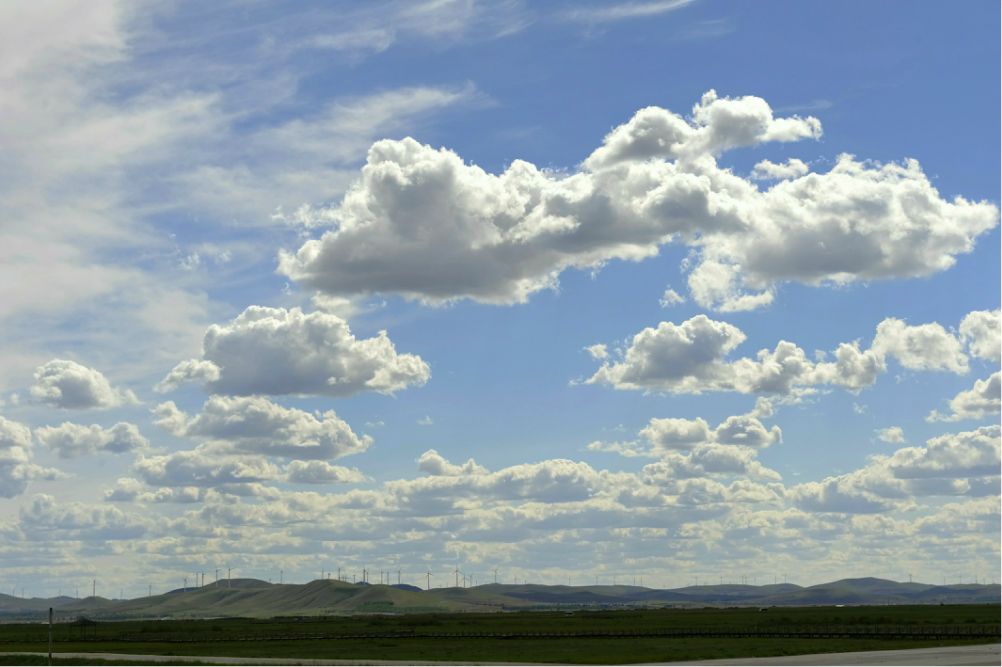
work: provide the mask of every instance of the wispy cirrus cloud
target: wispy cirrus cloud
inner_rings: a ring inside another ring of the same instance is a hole
[[[656,0],[648,2],[626,2],[596,5],[578,6],[566,10],[557,15],[563,20],[575,22],[592,24],[605,23],[644,18],[663,14],[681,9],[695,2],[695,0]]]

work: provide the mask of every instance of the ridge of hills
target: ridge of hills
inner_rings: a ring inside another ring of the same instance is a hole
[[[156,618],[270,617],[363,614],[486,611],[551,608],[670,606],[683,607],[728,606],[796,606],[886,604],[1000,604],[1000,585],[979,584],[934,585],[869,578],[847,579],[805,587],[793,584],[751,585],[730,584],[689,586],[673,589],[654,589],[637,586],[614,585],[578,586],[523,584],[488,584],[471,587],[450,587],[425,590],[408,584],[390,585],[345,582],[334,580],[315,580],[305,584],[274,584],[255,579],[236,579],[139,598],[117,600],[100,597],[72,598],[66,596],[24,599],[0,593],[0,620],[42,620],[51,606],[60,621],[82,617],[105,620]]]

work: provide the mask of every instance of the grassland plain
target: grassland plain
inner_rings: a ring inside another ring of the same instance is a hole
[[[231,618],[200,620],[131,621],[85,624],[59,623],[54,630],[54,650],[183,656],[198,655],[342,659],[541,662],[610,664],[928,647],[998,641],[1000,605],[915,605],[901,606],[772,608],[762,612],[753,608],[659,609],[559,612],[450,613],[257,619]],[[0,624],[0,652],[46,651],[47,626],[39,624]]]

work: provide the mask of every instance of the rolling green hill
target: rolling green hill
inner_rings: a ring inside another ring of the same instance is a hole
[[[26,599],[0,594],[0,618],[7,620],[35,620],[44,618],[50,606],[62,620],[84,617],[97,619],[261,617],[441,612],[483,612],[538,608],[670,606],[683,607],[725,606],[788,606],[890,604],[941,604],[1000,603],[999,585],[961,585],[939,586],[867,578],[848,579],[807,587],[790,584],[762,585],[711,585],[662,590],[633,586],[567,586],[490,584],[473,587],[453,587],[422,590],[412,586],[356,584],[331,580],[317,580],[304,584],[274,584],[254,579],[238,579],[129,600],[110,600],[100,597],[76,598]]]

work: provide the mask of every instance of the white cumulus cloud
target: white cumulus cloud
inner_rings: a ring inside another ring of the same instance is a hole
[[[892,426],[876,430],[876,432],[878,439],[885,443],[896,444],[900,444],[905,442],[905,438],[903,430],[900,426]]]
[[[870,348],[862,349],[858,341],[839,344],[830,359],[812,360],[802,348],[792,342],[780,340],[772,350],[762,349],[753,357],[727,358],[747,338],[740,329],[728,323],[698,315],[681,323],[661,322],[655,327],[647,327],[635,335],[625,350],[615,358],[603,358],[601,367],[585,382],[592,384],[607,384],[616,388],[686,394],[720,391],[798,396],[815,391],[817,386],[832,385],[855,391],[873,385],[886,368],[887,360],[893,358],[907,369],[967,373],[968,361],[960,341],[937,322],[911,326],[899,319],[888,318],[879,323]]]
[[[325,461],[313,460],[309,461],[293,460],[286,467],[286,478],[289,482],[309,484],[356,483],[367,481],[366,477],[358,469],[332,465]]]
[[[351,332],[346,321],[333,314],[321,312],[305,313],[298,308],[288,309],[250,306],[228,325],[211,325],[204,336],[202,359],[184,361],[177,365],[157,387],[162,390],[168,390],[187,380],[201,381],[211,393],[243,395],[259,394],[280,395],[284,394],[342,396],[368,391],[390,394],[410,386],[422,386],[430,377],[429,365],[415,354],[398,354],[385,331],[370,339],[357,339]]]
[[[668,286],[659,301],[661,307],[666,308],[683,303],[686,301],[685,297],[681,295],[672,288]]]
[[[100,371],[83,365],[71,360],[54,359],[37,368],[35,372],[35,383],[30,390],[31,396],[36,400],[60,408],[77,409],[100,408],[110,408],[125,404],[138,402],[134,394],[128,390],[115,389]]]
[[[295,408],[287,408],[262,397],[238,397],[212,396],[205,403],[200,413],[191,417],[179,410],[173,402],[161,403],[155,410],[158,425],[179,436],[192,437],[214,443],[234,452],[308,460],[329,460],[365,451],[372,443],[371,437],[358,435],[331,410],[317,415]]]
[[[140,458],[135,465],[135,472],[143,481],[152,486],[175,487],[214,487],[232,484],[239,484],[281,479],[281,473],[278,467],[261,456],[233,456],[223,455],[209,447],[201,446],[193,450],[185,450],[165,455]]]
[[[797,174],[797,162],[785,163],[790,176],[763,191],[753,182],[718,166],[715,158],[724,151],[765,142],[818,138],[822,128],[817,118],[776,117],[765,100],[752,96],[727,98],[710,91],[695,105],[689,119],[658,106],[641,109],[630,121],[614,129],[575,172],[551,172],[517,159],[502,174],[491,174],[446,149],[436,149],[408,138],[373,143],[358,181],[324,217],[337,222],[335,228],[280,256],[279,271],[306,286],[340,298],[387,292],[435,304],[466,298],[488,303],[521,303],[535,292],[556,286],[560,272],[570,267],[595,268],[613,259],[638,261],[657,255],[661,245],[675,241],[692,247],[695,260],[687,282],[697,304],[725,311],[746,310],[770,304],[778,285],[788,280],[813,285],[930,275],[953,266],[957,255],[971,251],[977,237],[998,224],[998,209],[991,203],[942,198],[915,160],[882,165],[843,154],[827,173]]]
[[[62,458],[73,458],[90,454],[100,451],[112,453],[124,453],[146,450],[149,446],[149,442],[140,432],[134,423],[120,422],[107,429],[95,424],[85,425],[65,422],[58,426],[52,427],[41,427],[35,430],[35,435],[39,441],[54,451]]]
[[[420,470],[434,476],[454,476],[487,474],[487,469],[479,465],[471,458],[463,465],[452,464],[435,450],[431,449],[424,452],[418,460]]]
[[[873,349],[884,355],[893,355],[904,368],[919,370],[943,370],[961,374],[966,373],[968,369],[968,361],[960,341],[940,324],[933,323],[911,326],[896,318],[887,318],[878,325],[876,334],[872,345]]]
[[[887,511],[916,496],[997,495],[999,490],[1000,452],[1000,428],[996,425],[971,431],[947,434],[929,439],[925,446],[907,447],[899,449],[889,456],[873,456],[867,465],[853,472],[795,486],[788,489],[787,496],[799,507],[808,511],[846,513],[866,513]]]
[[[801,160],[792,158],[782,163],[776,163],[769,160],[762,160],[755,165],[751,174],[751,178],[755,180],[782,180],[794,178],[802,176],[808,172],[809,168],[807,164]]]
[[[52,480],[65,476],[59,471],[32,463],[32,431],[25,425],[0,416],[0,498],[12,498],[25,492],[29,481],[39,479]]]
[[[1000,372],[997,371],[987,378],[976,380],[973,387],[969,390],[962,391],[949,401],[950,413],[945,415],[934,410],[926,417],[926,421],[956,421],[968,419],[981,419],[999,415],[1002,408],[1002,382],[1000,380]]]
[[[1000,311],[997,309],[993,311],[974,311],[965,316],[960,325],[959,330],[960,335],[968,345],[970,353],[977,357],[998,363],[1002,360],[1002,321],[1000,321]]]

